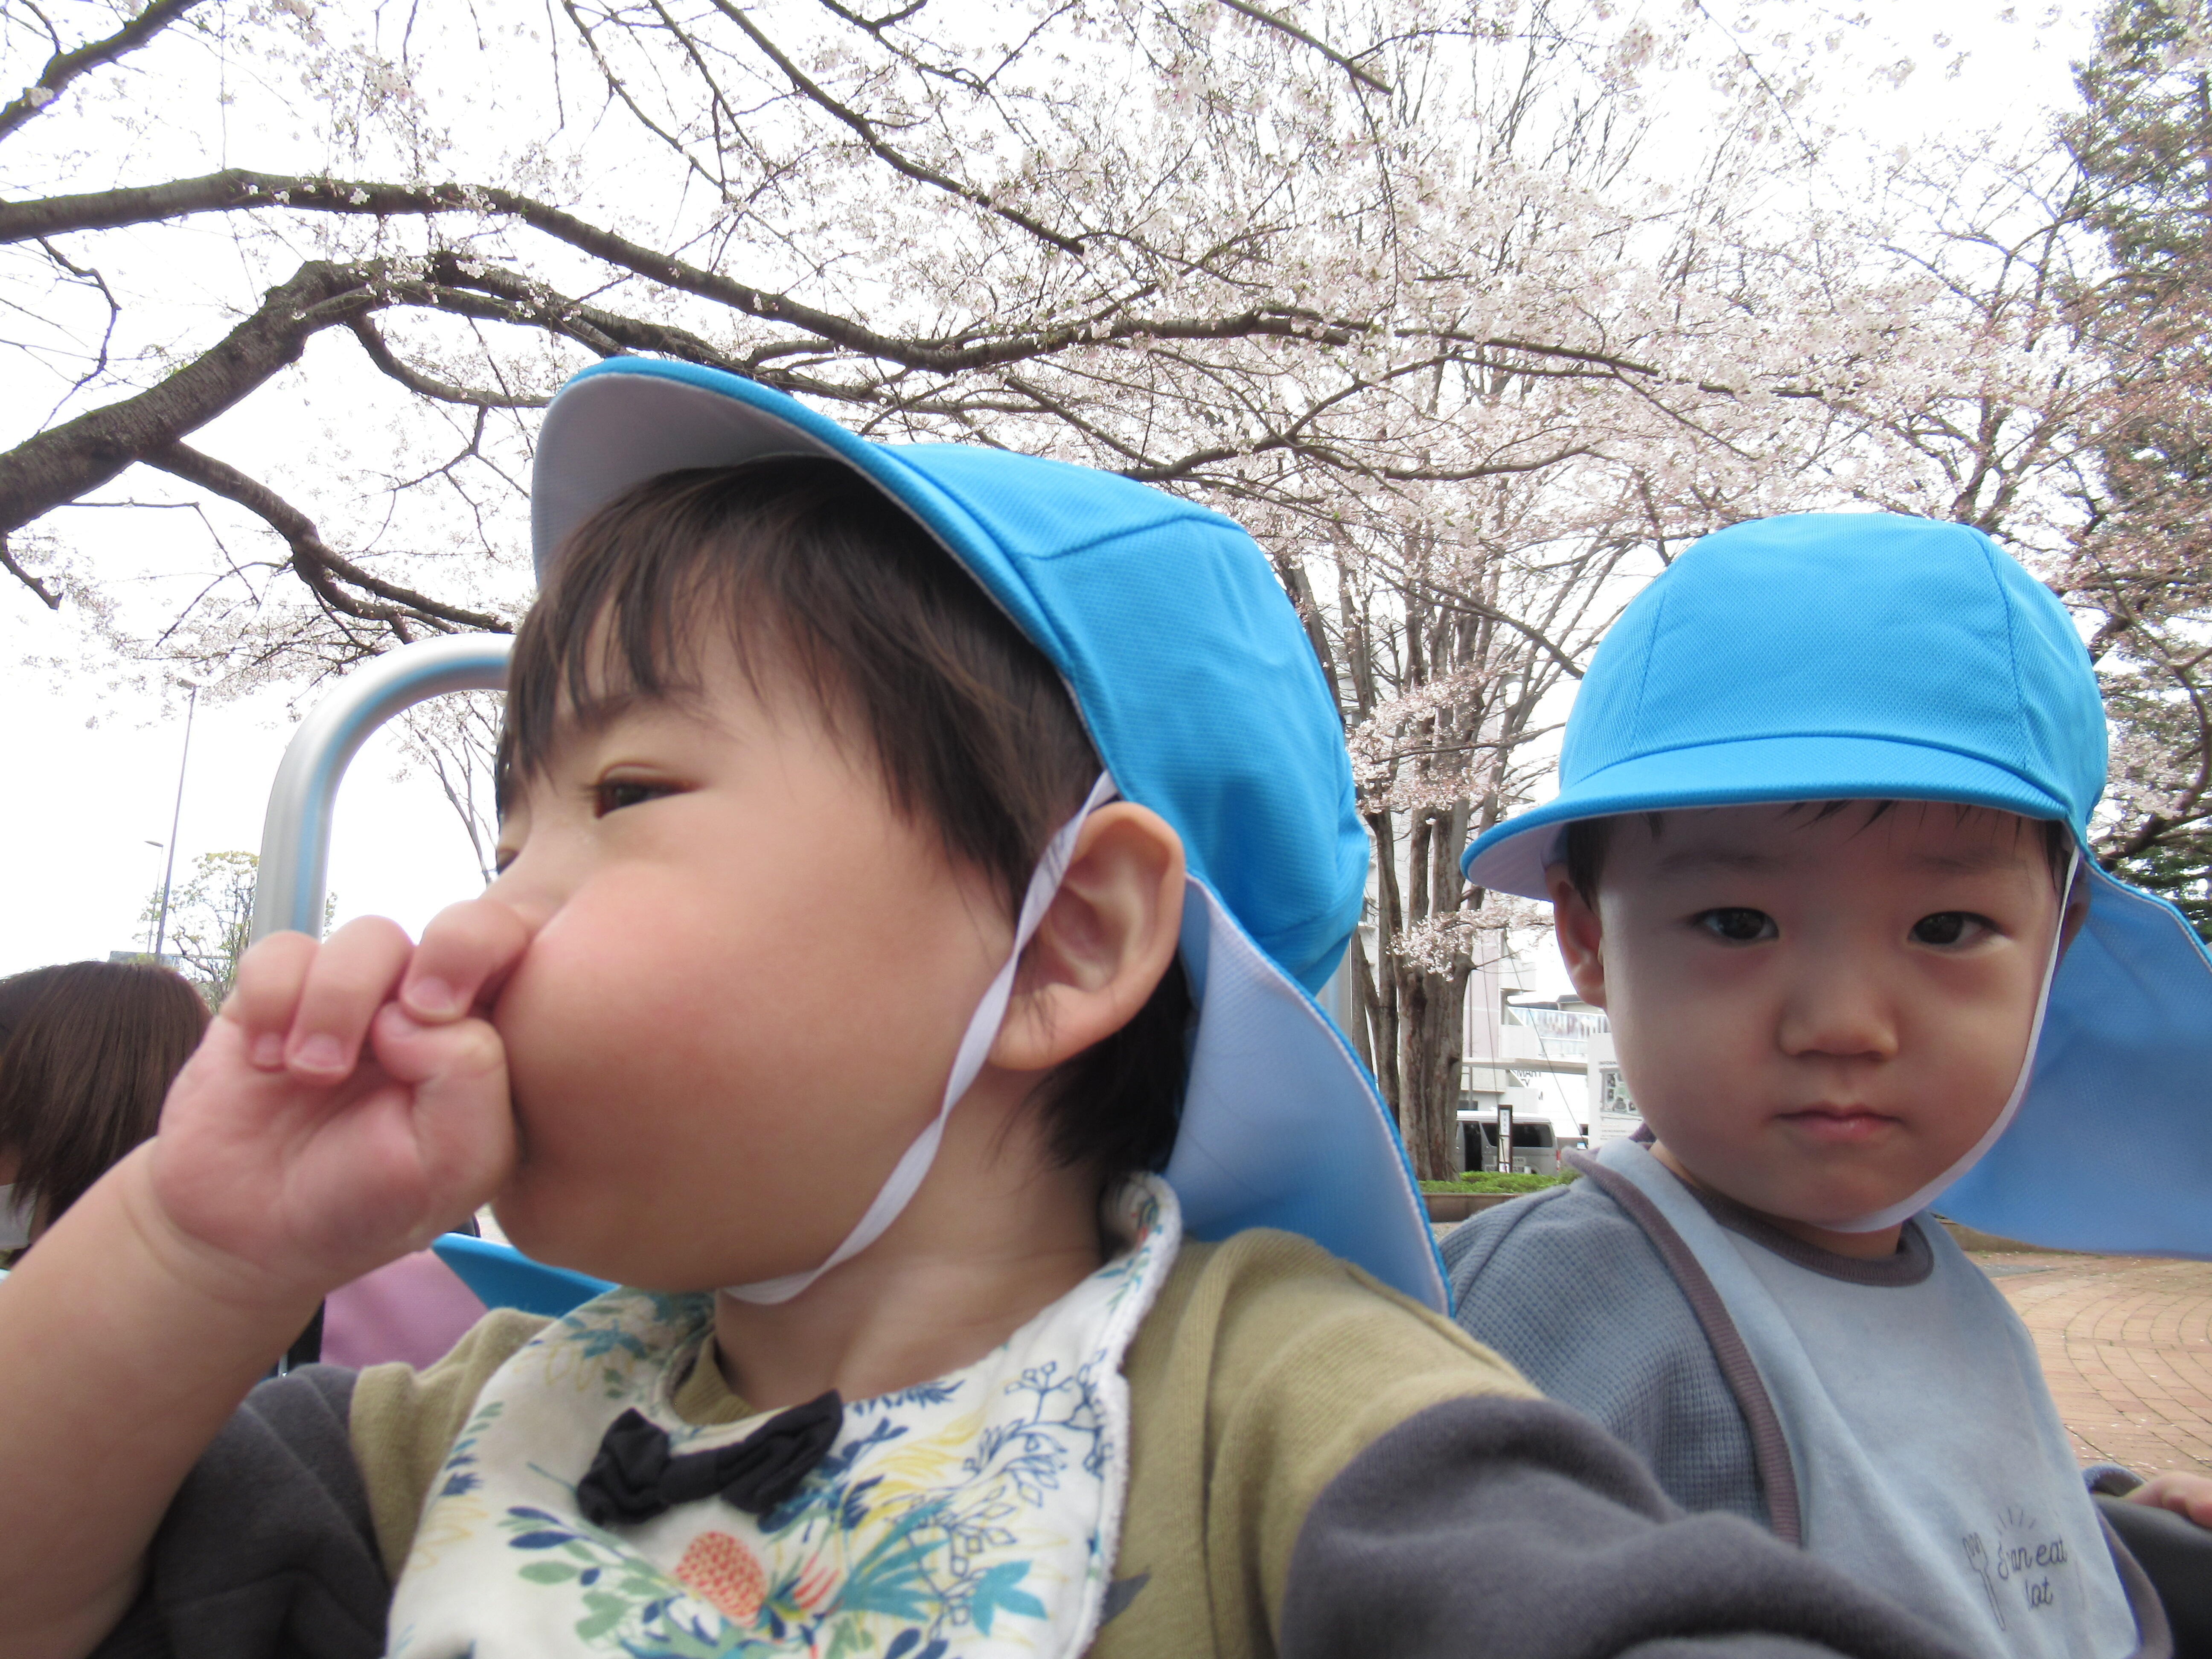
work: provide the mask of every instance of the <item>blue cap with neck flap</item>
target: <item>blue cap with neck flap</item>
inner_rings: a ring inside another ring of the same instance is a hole
[[[1260,1225],[1300,1232],[1425,1304],[1442,1310],[1449,1300],[1425,1212],[1394,1125],[1363,1065],[1313,997],[1340,961],[1362,904],[1368,857],[1337,708],[1295,611],[1252,537],[1230,519],[1127,479],[1075,465],[975,446],[869,442],[785,395],[722,372],[654,360],[617,357],[581,372],[555,398],[539,434],[532,493],[533,534],[541,578],[571,532],[603,503],[659,473],[790,455],[839,460],[909,514],[984,589],[1060,672],[1118,794],[1158,812],[1182,838],[1188,872],[1180,951],[1196,1006],[1179,1135],[1166,1170],[1191,1236],[1209,1240]]]

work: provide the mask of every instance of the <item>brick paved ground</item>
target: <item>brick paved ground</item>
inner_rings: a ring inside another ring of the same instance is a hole
[[[1977,1252],[1971,1253],[2006,1295],[2034,1337],[2054,1399],[2083,1462],[2112,1461],[2147,1474],[2171,1468],[2212,1473],[2212,1263],[2140,1258]]]

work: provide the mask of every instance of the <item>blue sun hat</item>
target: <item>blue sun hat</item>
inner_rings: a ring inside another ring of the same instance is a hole
[[[1395,1129],[1364,1067],[1313,997],[1340,961],[1362,906],[1368,856],[1337,709],[1297,617],[1256,543],[1231,520],[1139,483],[1083,467],[974,446],[869,442],[785,396],[732,374],[668,362],[617,357],[579,373],[550,406],[538,436],[532,492],[533,539],[542,581],[569,534],[592,513],[636,483],[672,471],[785,456],[827,458],[848,465],[908,512],[985,590],[1063,677],[1119,797],[1154,810],[1182,837],[1188,872],[1180,950],[1197,1012],[1180,1128],[1165,1176],[1176,1192],[1188,1233],[1209,1240],[1260,1225],[1298,1231],[1424,1304],[1443,1311],[1449,1301],[1426,1216]]]
[[[2106,727],[2092,662],[2063,605],[1987,536],[1964,526],[1893,514],[1793,515],[1737,525],[1698,541],[1628,605],[1595,655],[1568,721],[1557,798],[1498,825],[1469,845],[1462,865],[1470,884],[1540,899],[1567,823],[1620,813],[1799,800],[1918,799],[1970,804],[2067,823],[2081,847],[2106,777]],[[2212,958],[2177,909],[2085,862],[2074,878],[2089,896],[2087,921],[2051,977],[2040,1031],[2009,1121],[1977,1160],[1930,1198],[1941,1213],[1984,1231],[2047,1246],[2097,1251],[2212,1256]]]

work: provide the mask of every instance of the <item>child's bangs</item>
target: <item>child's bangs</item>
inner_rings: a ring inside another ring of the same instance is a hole
[[[1819,823],[1857,808],[1865,811],[1861,828],[1868,828],[1891,813],[1905,810],[1924,812],[1949,809],[1956,823],[1962,826],[1978,817],[1988,817],[1994,830],[2008,830],[2014,845],[2032,831],[2036,836],[2053,885],[2064,893],[2072,872],[2075,847],[2071,828],[2062,821],[2030,818],[2003,809],[1954,801],[1875,799],[1790,803],[1784,810],[1784,817],[1803,815],[1808,823]]]
[[[2063,894],[2068,890],[2076,850],[2071,827],[2060,821],[2027,818],[2002,810],[1952,801],[1846,799],[1775,803],[1780,816],[1814,825],[1850,811],[1863,811],[1863,829],[1903,808],[1923,811],[1948,808],[1961,824],[1977,814],[1990,814],[2001,822],[2008,820],[2014,841],[2033,831],[2039,839],[2042,854],[2054,886]],[[1564,828],[1564,858],[1571,885],[1593,905],[1614,832],[1621,823],[1639,819],[1654,842],[1663,836],[1667,812],[1649,811],[1573,821]]]
[[[497,776],[498,802],[503,813],[520,784],[541,773],[565,732],[590,727],[637,702],[682,702],[701,693],[700,657],[718,641],[732,648],[751,690],[765,696],[772,678],[795,672],[832,730],[838,730],[842,684],[816,642],[793,624],[787,599],[763,578],[763,549],[775,544],[789,557],[789,511],[744,514],[744,471],[719,470],[665,477],[611,503],[580,528],[566,546],[551,581],[519,630],[511,662]],[[778,676],[763,677],[764,659],[774,663]]]

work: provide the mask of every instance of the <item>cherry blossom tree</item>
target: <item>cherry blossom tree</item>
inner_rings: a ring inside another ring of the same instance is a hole
[[[27,89],[0,110],[0,272],[14,423],[0,436],[0,581],[88,622],[103,650],[228,688],[312,681],[410,638],[510,626],[528,596],[525,497],[536,411],[576,368],[623,352],[710,364],[790,392],[872,435],[1002,444],[1097,465],[1222,507],[1254,529],[1301,613],[1344,713],[1376,852],[1374,948],[1355,957],[1356,1027],[1425,1174],[1448,1167],[1468,974],[1528,913],[1458,879],[1464,842],[1525,800],[1550,763],[1565,698],[1618,607],[1692,536],[1757,514],[1861,501],[2026,526],[2057,550],[2081,353],[2033,279],[2044,252],[2007,262],[1978,231],[1931,238],[1838,206],[1805,93],[1820,44],[1746,46],[1697,9],[1419,0],[1035,0],[991,8],[811,0],[580,0],[419,9],[358,0],[33,7],[0,0],[0,68]],[[485,851],[479,733],[459,714],[410,738]]]
[[[2114,735],[2109,787],[2089,850],[2102,866],[2165,894],[2212,938],[2212,714],[2203,672],[2212,606],[2212,474],[2205,459],[2212,404],[2211,217],[2206,210],[2208,158],[2212,158],[2212,39],[2203,0],[2114,0],[2101,15],[2094,54],[2075,68],[2080,101],[2046,149],[1978,168],[1965,156],[1918,157],[1921,174],[1890,198],[1918,204],[1923,222],[1887,238],[1938,276],[1962,320],[1960,349],[1984,365],[1979,374],[1948,373],[1951,393],[1897,404],[1905,422],[1877,422],[1892,453],[1867,500],[1973,524],[2004,538],[2074,609],[2099,672]]]
[[[566,3],[547,24],[511,9],[425,16],[376,6],[163,4],[72,40],[29,7],[0,9],[12,53],[44,66],[0,119],[10,303],[38,325],[16,348],[56,395],[0,456],[0,521],[11,576],[46,603],[97,603],[114,585],[53,517],[128,489],[186,506],[208,526],[214,578],[141,643],[228,676],[319,674],[419,634],[507,626],[521,597],[515,522],[534,410],[567,373],[597,356],[637,350],[726,368],[821,402],[875,433],[971,437],[1073,454],[1222,500],[1310,508],[1328,477],[1468,480],[1553,460],[1557,434],[1465,439],[1415,389],[1437,374],[1664,378],[1534,304],[1540,286],[1505,293],[1454,256],[1494,211],[1441,137],[1467,96],[1457,65],[1492,46],[1485,20],[1442,33],[1379,9],[1297,27],[1253,7],[1051,7],[935,23],[920,7],[872,18],[840,7]],[[259,459],[220,438],[258,411]],[[123,178],[105,189],[53,191],[90,167]],[[228,110],[258,155],[233,161]],[[180,272],[203,302],[175,303]],[[1547,185],[1507,179],[1516,202]]]
[[[2096,53],[2077,73],[2082,104],[2064,133],[2080,177],[2075,213],[2099,237],[2107,260],[2077,297],[2081,331],[2107,372],[2087,425],[2095,452],[2080,493],[2080,520],[2063,579],[2070,599],[2096,618],[2091,648],[2098,655],[2117,732],[2110,806],[2098,851],[2103,865],[2171,896],[2209,938],[2212,928],[2212,687],[2205,671],[2212,641],[2212,21],[2202,0],[2116,0],[2103,15]]]

